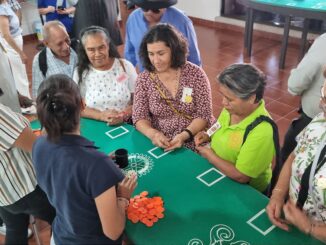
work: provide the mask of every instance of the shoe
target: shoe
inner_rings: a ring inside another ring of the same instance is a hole
[[[5,237],[6,233],[6,226],[3,224],[4,225],[0,226],[0,235],[4,235]],[[28,229],[28,233],[27,237],[30,238],[33,234],[32,230],[29,228]]]

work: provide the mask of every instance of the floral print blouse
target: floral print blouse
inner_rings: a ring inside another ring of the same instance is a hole
[[[290,198],[295,202],[297,202],[299,192],[301,188],[301,179],[303,174],[306,169],[313,161],[321,144],[325,144],[326,136],[326,121],[324,113],[319,113],[312,121],[297,137],[298,144],[294,152],[295,158],[292,167],[292,172],[290,180],[289,193]],[[316,220],[326,223],[326,164],[315,173],[312,189],[312,195],[309,193],[306,201],[303,207],[308,216]]]
[[[133,121],[135,124],[140,120],[144,119],[150,121],[152,125],[152,127],[162,132],[168,137],[172,139],[175,135],[179,133],[191,123],[193,119],[200,118],[206,120],[208,123],[208,128],[214,120],[212,113],[212,101],[210,84],[207,76],[201,68],[189,62],[187,62],[181,69],[178,91],[174,99],[171,94],[158,78],[158,76],[151,77],[150,73],[147,71],[142,72],[138,77],[136,84],[134,104],[133,107]],[[192,119],[188,119],[175,112],[168,104],[167,100],[180,112],[188,115],[192,117]],[[158,89],[157,84],[166,97],[167,98],[163,98]],[[193,141],[191,144],[185,144],[185,146],[194,149]]]

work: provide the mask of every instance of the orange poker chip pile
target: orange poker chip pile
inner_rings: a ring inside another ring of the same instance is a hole
[[[127,209],[127,216],[130,221],[131,219],[131,222],[136,223],[140,222],[144,224],[148,227],[152,227],[158,220],[163,218],[164,216],[163,211],[164,213],[163,201],[161,197],[151,197],[153,198],[148,197],[148,191],[144,191],[137,195],[135,197],[130,199],[130,203]]]

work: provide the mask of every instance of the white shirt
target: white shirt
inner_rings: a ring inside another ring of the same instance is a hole
[[[137,80],[137,75],[136,71],[134,67],[129,61],[122,59],[121,60],[124,64],[126,71],[124,72],[123,68],[120,63],[118,58],[116,58],[111,68],[111,69],[104,71],[98,70],[91,66],[90,67],[89,71],[85,71],[82,76],[82,82],[80,86],[81,93],[85,100],[86,106],[90,108],[96,109],[102,111],[109,109],[114,109],[118,111],[123,111],[127,107],[130,102],[131,97],[131,93],[134,93],[136,78]],[[79,79],[77,71],[75,69],[74,76],[74,81],[78,82]]]

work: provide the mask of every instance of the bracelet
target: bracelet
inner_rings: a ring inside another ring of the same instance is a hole
[[[188,142],[193,141],[194,137],[193,133],[189,130],[189,129],[185,128],[181,131],[183,132],[187,132],[189,136],[189,138],[184,142]]]
[[[117,200],[120,201],[124,202],[126,208],[127,207],[129,206],[129,200],[126,198],[122,197],[118,197]]]

